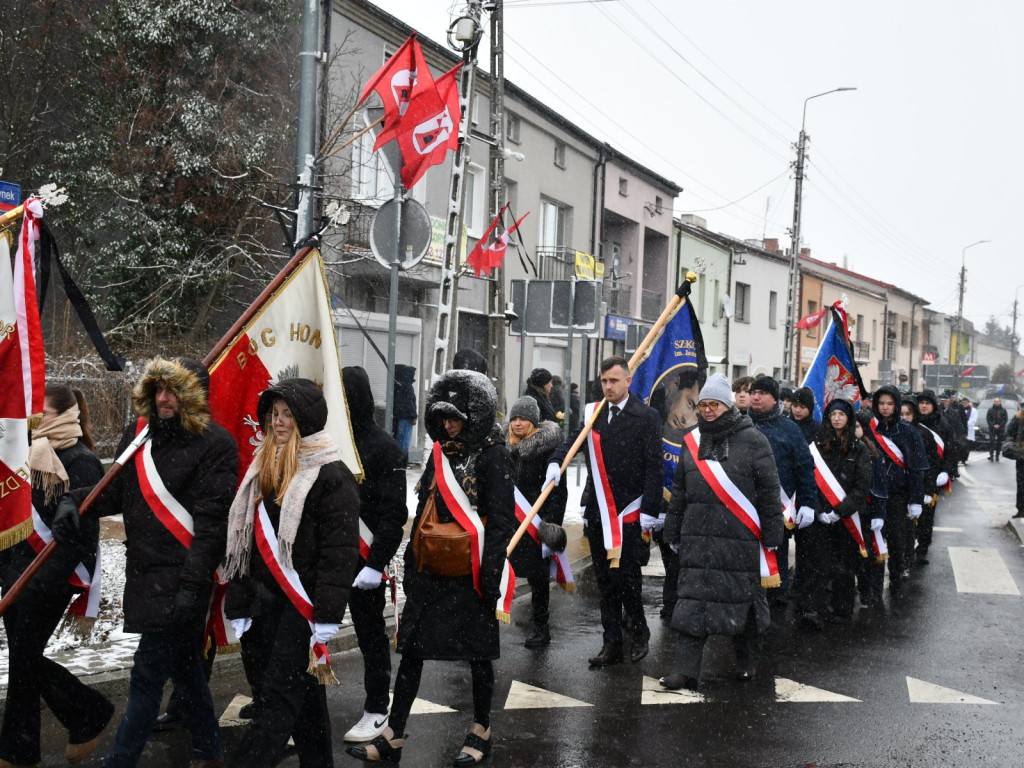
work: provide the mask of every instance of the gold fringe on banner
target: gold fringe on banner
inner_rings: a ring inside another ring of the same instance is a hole
[[[307,669],[307,673],[315,677],[319,685],[339,685],[340,683],[332,671],[330,663],[324,664],[319,664],[316,656],[312,647],[310,647],[309,654],[309,665]]]
[[[31,534],[33,530],[33,526],[31,517],[15,526],[0,533],[0,551],[5,550],[27,539]]]
[[[781,586],[781,579],[780,575],[777,574],[761,578],[761,585],[765,588],[773,588]]]

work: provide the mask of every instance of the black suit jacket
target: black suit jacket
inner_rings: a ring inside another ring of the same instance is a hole
[[[664,464],[661,435],[662,425],[658,412],[631,393],[619,413],[610,423],[608,417],[610,405],[606,404],[595,423],[594,430],[599,434],[604,461],[616,506],[619,512],[635,499],[642,496],[641,513],[656,517],[662,510]],[[589,473],[585,495],[590,500],[583,512],[588,521],[597,521],[599,517],[597,501],[594,495],[593,482],[594,475],[586,445],[580,449],[586,457]],[[560,464],[587,422],[581,419],[581,424],[551,456],[549,461]]]

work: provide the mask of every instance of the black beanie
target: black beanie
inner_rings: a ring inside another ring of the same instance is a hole
[[[750,392],[761,391],[771,395],[777,402],[779,399],[779,384],[773,377],[762,375],[756,378],[750,388]]]
[[[793,403],[802,405],[812,412],[815,407],[815,397],[813,391],[808,387],[801,387],[794,392],[793,399]]]
[[[529,383],[538,388],[546,386],[553,378],[551,373],[547,369],[541,368],[535,368],[531,373],[529,379]]]
[[[849,419],[853,419],[855,415],[853,404],[849,401],[843,398],[836,398],[829,403],[826,407],[824,413],[826,420],[831,411],[839,409],[844,411],[847,415]]]

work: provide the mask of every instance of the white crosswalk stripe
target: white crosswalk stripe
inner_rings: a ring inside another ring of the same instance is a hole
[[[790,703],[821,702],[859,702],[860,700],[830,691],[801,683],[785,678],[777,677],[775,681],[776,701]]]
[[[970,547],[948,547],[958,591],[962,593],[997,594],[1020,596],[1020,592],[998,551],[992,548]]]
[[[986,699],[970,695],[957,690],[907,676],[906,678],[909,698],[911,703],[960,704],[998,705],[998,702],[991,701]]]
[[[518,681],[513,681],[505,705],[505,709],[529,709],[590,707],[595,705]]]

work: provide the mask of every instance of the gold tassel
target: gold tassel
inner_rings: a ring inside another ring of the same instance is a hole
[[[859,549],[859,553],[861,557],[866,558],[868,557],[868,553],[864,547],[860,547]]]
[[[761,578],[761,585],[765,588],[773,588],[781,586],[781,577],[777,574]]]
[[[4,550],[13,546],[23,541],[29,537],[33,530],[33,526],[31,518],[30,518],[15,526],[0,533],[0,550]]]
[[[889,557],[889,553],[884,553],[886,554],[881,554],[876,556],[876,562],[879,563],[884,563]]]
[[[574,592],[576,588],[575,582],[560,583],[556,582],[564,591],[569,592]]]
[[[498,621],[506,624],[510,624],[511,617],[509,613],[497,608],[495,613]]]
[[[340,684],[333,672],[330,663],[324,664],[319,664],[316,656],[312,647],[310,647],[309,654],[309,665],[307,669],[307,673],[315,677],[319,685],[336,685]]]
[[[58,635],[69,633],[74,637],[80,640],[84,640],[88,639],[92,632],[96,619],[96,617],[80,616],[70,613],[66,613],[57,631]]]
[[[795,521],[784,520],[784,525],[787,530],[792,530],[796,529],[797,525],[796,525]]]

